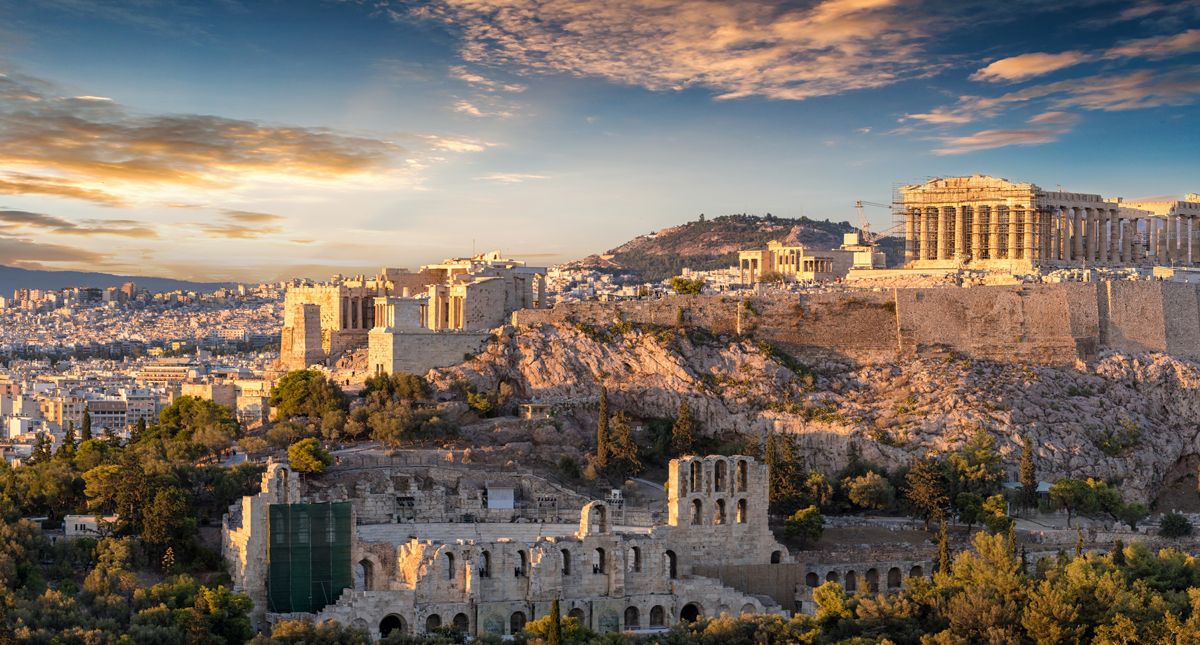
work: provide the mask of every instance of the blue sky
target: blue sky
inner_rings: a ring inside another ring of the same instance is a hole
[[[854,220],[853,200],[890,201],[892,186],[939,175],[981,173],[1112,196],[1180,195],[1199,191],[1200,2],[825,0],[787,2],[512,0],[367,1],[0,0],[0,263],[28,267],[87,269],[196,278],[251,280],[408,266],[494,248],[542,265],[605,250],[635,235],[707,215],[741,212]],[[885,227],[886,210],[874,210],[875,227]]]

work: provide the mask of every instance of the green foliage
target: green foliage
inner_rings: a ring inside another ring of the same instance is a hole
[[[382,391],[375,391],[368,396],[363,405],[355,407],[351,412],[341,437],[353,439],[368,436],[390,448],[397,448],[405,442],[429,439],[447,439],[457,435],[457,427],[441,417],[436,409],[418,408],[411,402]]]
[[[615,475],[622,477],[640,472],[642,466],[638,456],[639,450],[633,438],[631,425],[624,411],[620,411],[609,419],[606,442],[607,450],[607,468]]]
[[[799,541],[802,548],[819,540],[823,533],[824,525],[824,518],[816,506],[808,506],[793,513],[785,522],[785,532],[788,537]]]
[[[297,472],[313,475],[323,474],[333,462],[332,456],[322,447],[316,438],[307,438],[292,444],[288,450],[289,466]]]
[[[697,428],[698,424],[691,412],[687,401],[683,400],[680,404],[676,418],[671,430],[671,448],[675,455],[689,454],[694,448],[698,432]]]
[[[422,376],[403,372],[399,372],[392,374],[380,374],[366,379],[364,388],[361,393],[362,398],[367,398],[374,392],[378,391],[405,400],[421,400],[427,398],[430,393],[430,386]]]
[[[944,474],[940,465],[935,461],[928,459],[921,459],[914,463],[905,477],[904,497],[924,521],[926,532],[930,527],[930,523],[934,520],[942,517],[949,502]]]
[[[270,636],[259,635],[250,641],[251,645],[370,645],[372,641],[370,635],[366,631],[343,625],[330,619],[316,624],[306,620],[282,620],[274,624]]]
[[[346,397],[338,386],[326,378],[324,374],[316,370],[307,369],[289,372],[271,388],[269,403],[275,408],[280,419],[288,419],[296,417],[306,417],[312,419],[319,419],[327,412],[334,410],[347,410]]]
[[[670,279],[670,285],[677,295],[698,295],[702,293],[705,282],[702,278],[692,279],[688,279],[681,276],[677,276]]]
[[[607,467],[609,459],[609,446],[608,425],[609,421],[608,412],[607,387],[601,386],[600,397],[599,396],[596,438],[596,449],[595,460],[598,467],[603,468]]]
[[[1080,480],[1068,478],[1057,480],[1050,488],[1049,495],[1050,501],[1055,507],[1066,511],[1068,515],[1067,525],[1071,527],[1071,520],[1075,514],[1090,511],[1094,506],[1095,499],[1086,483]]]
[[[1019,479],[1021,486],[1021,503],[1026,508],[1034,508],[1037,503],[1037,480],[1032,443],[1027,435],[1023,435],[1019,472]]]
[[[234,416],[233,411],[212,401],[189,396],[181,396],[160,412],[160,422],[152,433],[148,429],[138,441],[145,441],[151,438],[173,442],[181,447],[187,444],[200,450],[187,449],[183,452],[194,452],[196,456],[213,453],[228,447],[236,440],[239,432],[239,425]]]
[[[1140,429],[1136,423],[1123,417],[1118,424],[1118,428],[1105,430],[1094,438],[1095,445],[1108,457],[1119,457],[1125,455],[1140,444],[1142,434]]]
[[[1178,513],[1172,512],[1164,515],[1160,521],[1158,534],[1163,537],[1170,538],[1177,538],[1191,535],[1193,531],[1193,525],[1186,517]]]
[[[557,622],[560,642],[568,644],[590,643],[596,639],[597,635],[573,617],[560,617]],[[527,622],[523,631],[528,638],[544,640],[549,645],[554,623],[554,613],[549,613],[541,618]]]
[[[843,486],[846,490],[849,501],[859,508],[870,510],[880,510],[888,508],[893,502],[895,498],[895,491],[890,482],[875,471],[870,471],[861,476],[848,478],[843,481]]]

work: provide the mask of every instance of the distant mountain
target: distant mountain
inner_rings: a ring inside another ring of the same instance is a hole
[[[848,222],[815,221],[805,217],[792,219],[771,216],[729,215],[700,221],[695,221],[640,236],[602,254],[589,256],[575,262],[571,266],[614,272],[631,272],[648,281],[658,281],[677,275],[685,267],[697,270],[712,270],[736,265],[738,250],[765,246],[771,239],[786,244],[799,244],[815,249],[836,249],[843,243],[843,235],[858,230]],[[878,245],[888,255],[888,265],[898,264],[902,258],[902,240],[883,238]]]
[[[135,282],[138,287],[154,291],[190,290],[200,292],[210,292],[223,287],[233,286],[234,283],[206,283],[145,276],[126,276],[92,272],[35,270],[30,270],[0,265],[0,296],[11,297],[14,289],[23,288],[55,290],[68,287],[94,287],[99,288],[118,287],[129,281]]]

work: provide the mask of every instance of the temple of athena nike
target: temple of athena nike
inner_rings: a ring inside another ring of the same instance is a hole
[[[900,188],[905,218],[905,263],[910,268],[949,269],[964,267],[1020,272],[1043,268],[1106,266],[1193,266],[1200,263],[1200,195],[1190,194],[1183,200],[1168,199],[1131,201],[1092,194],[1045,190],[1032,183],[1016,183],[1000,178],[980,175],[965,177],[947,177]]]

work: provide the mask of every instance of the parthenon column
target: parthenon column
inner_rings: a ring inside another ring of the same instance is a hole
[[[1022,258],[1028,260],[1040,257],[1040,253],[1037,253],[1034,244],[1036,211],[1032,208],[1019,211],[1024,217],[1024,240]]]
[[[972,207],[971,238],[971,254],[972,260],[978,260],[982,259],[983,242],[984,231],[983,224],[982,208],[978,206]]]
[[[921,209],[919,212],[920,230],[919,239],[919,260],[928,260],[931,240],[931,235],[928,209]]]
[[[1082,219],[1082,214],[1081,209],[1073,207],[1069,209],[1072,215],[1071,226],[1072,245],[1071,260],[1078,261],[1082,259],[1084,249],[1083,244]]]
[[[936,259],[941,260],[947,259],[946,249],[949,236],[948,229],[948,222],[947,207],[940,207],[936,209],[937,215],[937,238]]]
[[[1176,226],[1176,220],[1174,216],[1168,214],[1165,219],[1165,242],[1166,250],[1164,254],[1164,263],[1169,265],[1174,263],[1177,256],[1176,239],[1177,235]]]
[[[998,206],[988,205],[989,234],[988,255],[989,259],[999,259],[1000,255],[1000,211]]]
[[[1097,257],[1096,260],[1101,263],[1107,263],[1108,239],[1109,213],[1107,209],[1098,209]]]
[[[1069,255],[1069,231],[1066,219],[1067,216],[1065,210],[1059,206],[1053,206],[1053,217],[1057,231],[1055,257],[1060,260],[1067,260]]]
[[[1132,250],[1132,239],[1130,222],[1124,219],[1119,219],[1120,230],[1121,232],[1120,238],[1119,259],[1122,264],[1129,264],[1133,262],[1131,254]]]
[[[1095,216],[1095,210],[1089,207],[1083,209],[1085,214],[1084,242],[1085,250],[1084,258],[1090,263],[1095,260],[1095,231],[1096,227]]]
[[[916,237],[917,211],[910,208],[906,214],[905,223],[905,259],[906,263],[912,262],[916,257]]]
[[[1119,216],[1119,212],[1114,208],[1109,210],[1111,224],[1109,256],[1110,262],[1115,263],[1119,261],[1119,252],[1121,241],[1121,221]]]
[[[961,262],[967,259],[966,248],[967,250],[968,231],[966,230],[965,219],[964,206],[960,205],[955,208],[954,258]]]

